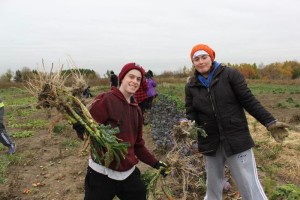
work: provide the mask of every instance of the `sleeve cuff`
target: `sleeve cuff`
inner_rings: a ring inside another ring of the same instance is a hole
[[[277,122],[277,120],[274,120],[270,122],[266,124],[265,123],[265,127],[268,127],[273,124]]]

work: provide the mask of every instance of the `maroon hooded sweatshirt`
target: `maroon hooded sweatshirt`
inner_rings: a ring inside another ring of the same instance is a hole
[[[116,136],[125,142],[131,143],[128,149],[128,153],[125,157],[125,159],[121,160],[120,166],[116,170],[115,168],[115,164],[113,161],[109,168],[117,171],[126,171],[128,170],[138,163],[138,159],[139,160],[153,167],[158,161],[149,151],[145,146],[145,142],[143,138],[143,121],[141,111],[137,103],[136,102],[128,103],[123,95],[118,88],[114,87],[108,92],[99,94],[95,99],[91,105],[90,112],[95,121],[100,124],[109,125],[113,127],[119,127],[120,133]]]

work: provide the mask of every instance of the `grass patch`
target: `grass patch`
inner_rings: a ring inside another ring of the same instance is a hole
[[[14,138],[25,138],[33,136],[35,133],[35,132],[30,130],[27,130],[23,131],[14,132],[10,135]]]
[[[14,155],[10,155],[6,153],[4,155],[0,155],[0,184],[5,184],[7,181],[7,172],[10,165],[15,164],[19,164],[22,159],[21,157],[15,154]],[[8,148],[1,144],[0,145],[0,149],[6,149]]]
[[[7,169],[10,163],[9,158],[8,160],[8,156],[4,155],[1,155],[0,158],[0,184],[2,184],[6,183],[7,179],[6,178]]]
[[[284,101],[278,102],[276,106],[276,107],[281,108],[288,108],[297,107],[295,108],[299,107],[299,105],[300,103],[293,99],[293,98],[290,97],[288,98]]]
[[[49,121],[40,119],[30,119],[28,122],[20,123],[14,121],[14,118],[10,118],[9,121],[9,126],[12,128],[29,129],[44,129],[48,127],[49,123]]]
[[[265,83],[250,83],[248,86],[251,90],[254,95],[263,94],[298,94],[300,93],[300,89],[298,85],[284,85]]]
[[[274,177],[266,177],[263,181],[264,190],[267,196],[270,197],[273,193],[274,189],[276,186],[276,181],[272,178]]]
[[[300,188],[293,184],[287,184],[285,185],[276,187],[276,188],[270,199],[271,200],[278,200],[282,199],[289,200],[299,200],[300,198]]]
[[[28,109],[17,109],[17,111],[16,111],[18,116],[22,117],[26,117],[31,115],[37,112],[37,109],[35,108],[28,108],[30,109],[26,108]]]
[[[65,131],[67,127],[66,124],[56,124],[53,128],[53,130],[52,128],[53,133],[59,134],[64,132]]]
[[[80,143],[77,139],[67,138],[66,139],[61,142],[63,143],[61,143],[63,147],[68,148],[73,148],[78,147]]]

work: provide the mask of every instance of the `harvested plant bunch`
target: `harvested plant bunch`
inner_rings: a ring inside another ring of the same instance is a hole
[[[168,186],[165,180],[162,176],[161,177],[159,172],[147,171],[142,174],[142,178],[147,188],[147,199],[149,200],[156,199],[154,200],[163,199],[175,199],[171,196],[181,197],[179,198],[183,200],[192,199],[199,199],[201,195],[205,192],[204,173],[204,165],[203,156],[199,153],[195,144],[197,144],[195,136],[198,133],[205,137],[207,136],[205,131],[195,126],[195,122],[185,119],[187,120],[181,120],[177,125],[173,125],[172,134],[172,138],[174,142],[174,147],[166,154],[166,159],[168,162],[170,173],[168,177]]]
[[[198,147],[197,142],[198,136],[205,137],[207,136],[205,130],[200,127],[196,126],[195,122],[193,122],[187,119],[180,119],[179,116],[185,117],[184,111],[178,109],[178,108],[174,102],[164,94],[160,94],[156,99],[152,108],[148,113],[148,118],[151,124],[151,132],[153,138],[156,142],[158,152],[162,152],[165,160],[167,160],[170,167],[171,165],[171,171],[167,178],[168,187],[172,189],[172,196],[182,200],[187,199],[201,199],[201,198],[205,192],[205,170],[203,156],[198,151]],[[157,192],[161,191],[160,184],[158,184],[156,193]]]
[[[162,199],[174,200],[174,199],[170,193],[171,193],[170,189],[167,185],[164,177],[162,177],[159,171],[147,170],[141,176],[141,178],[145,184],[147,191],[147,200],[156,200],[164,198]],[[163,195],[160,193],[159,192],[157,189],[158,183],[160,186],[160,188],[162,188]],[[160,197],[163,196],[167,198]]]
[[[204,163],[202,155],[197,151],[197,143],[195,139],[195,134],[196,136],[198,131],[203,137],[207,136],[204,130],[199,128],[195,126],[195,122],[188,120],[181,120],[178,124],[174,125],[172,131],[174,143],[172,150],[168,153],[166,158],[172,167],[171,176],[175,179],[173,183],[177,183],[172,186],[172,190],[178,192],[183,200],[192,198],[199,199],[199,191],[203,191],[202,188],[198,188],[205,186],[200,183],[204,180],[200,177],[204,175]],[[178,186],[178,182],[182,184]]]
[[[116,135],[119,131],[117,127],[113,129],[109,126],[100,125],[94,121],[84,103],[82,96],[83,91],[87,86],[83,76],[78,70],[72,70],[72,73],[68,76],[62,74],[62,67],[58,72],[54,73],[53,72],[47,73],[38,72],[36,76],[28,81],[28,89],[30,93],[37,97],[38,101],[37,108],[46,109],[55,108],[60,113],[72,124],[79,123],[84,125],[86,131],[85,144],[90,143],[91,153],[96,162],[108,167],[114,160],[117,168],[127,152],[129,145],[128,143],[123,143]],[[67,87],[65,84],[67,78],[73,80],[72,87]]]

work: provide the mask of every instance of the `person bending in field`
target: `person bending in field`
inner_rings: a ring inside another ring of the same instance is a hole
[[[119,88],[113,86],[110,91],[105,93],[100,93],[94,100],[91,106],[90,112],[93,118],[97,123],[114,127],[118,127],[120,131],[117,135],[122,141],[130,143],[130,147],[128,149],[128,153],[116,169],[113,162],[108,168],[102,163],[96,162],[92,154],[89,161],[85,182],[85,200],[111,200],[116,196],[122,200],[146,200],[146,188],[141,179],[140,171],[136,165],[139,160],[157,169],[160,169],[160,173],[164,176],[168,175],[165,170],[168,166],[163,162],[156,159],[149,151],[146,147],[143,137],[143,121],[141,109],[135,101],[133,95],[138,89],[144,78],[144,69],[135,63],[127,63],[122,69],[118,78],[120,83]],[[73,126],[78,135],[82,135],[85,131],[83,126],[79,124]]]

